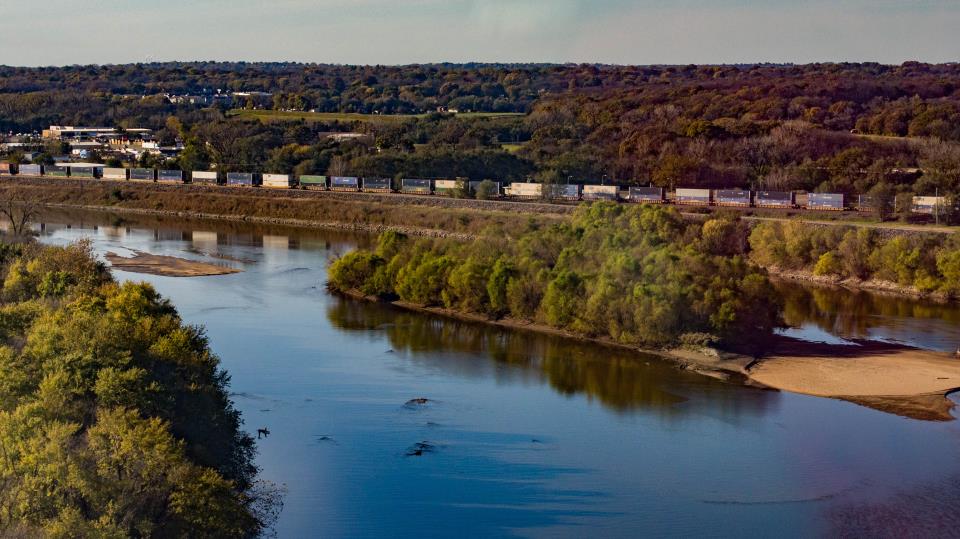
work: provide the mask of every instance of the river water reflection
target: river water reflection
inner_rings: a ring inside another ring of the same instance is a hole
[[[960,429],[957,422],[935,423],[902,418],[839,401],[739,387],[680,370],[650,357],[534,334],[448,320],[335,297],[324,290],[325,268],[333,256],[370,241],[369,236],[234,224],[52,212],[42,217],[41,240],[59,244],[90,236],[98,253],[138,251],[206,260],[244,270],[238,274],[183,279],[116,272],[118,278],[150,281],[175,303],[187,322],[204,325],[232,380],[232,388],[249,430],[267,426],[272,434],[258,444],[263,477],[287,485],[289,492],[277,530],[281,537],[377,536],[694,536],[870,534],[872,525],[929,536],[954,534],[960,497]],[[957,308],[782,284],[787,301],[786,316],[803,336],[888,338],[946,349],[957,339]],[[426,404],[407,403],[422,396]]]

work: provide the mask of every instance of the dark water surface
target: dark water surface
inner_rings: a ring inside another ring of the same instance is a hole
[[[88,214],[52,213],[43,217],[42,241],[59,244],[90,236],[98,253],[136,250],[210,261],[244,269],[242,273],[214,277],[174,278],[116,272],[117,278],[149,281],[174,301],[186,321],[206,326],[213,347],[232,376],[232,388],[249,430],[267,426],[272,434],[259,443],[262,477],[287,485],[289,491],[277,531],[281,537],[345,537],[524,536],[549,537],[905,535],[928,537],[955,535],[960,516],[960,428],[958,422],[932,423],[903,418],[840,401],[740,387],[679,370],[654,358],[544,336],[457,322],[334,297],[324,291],[325,269],[331,258],[371,238],[327,232]],[[794,333],[811,338],[880,337],[948,350],[959,340],[960,308],[782,284]],[[426,404],[405,404],[422,396]]]

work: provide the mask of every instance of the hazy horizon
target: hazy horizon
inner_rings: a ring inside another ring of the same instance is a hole
[[[176,61],[264,61],[376,65],[400,65],[420,63],[588,63],[646,65],[860,62],[899,64],[905,61],[940,63],[960,60],[960,42],[954,31],[960,24],[960,4],[941,0],[921,0],[914,2],[852,0],[838,4],[822,0],[806,2],[730,0],[681,0],[673,3],[660,0],[555,0],[547,3],[528,0],[413,0],[394,2],[383,0],[278,0],[265,7],[251,0],[237,0],[226,8],[215,2],[175,0],[159,5],[134,5],[110,0],[92,0],[79,9],[65,0],[31,3],[18,0],[10,2],[0,23],[0,65],[49,66]]]

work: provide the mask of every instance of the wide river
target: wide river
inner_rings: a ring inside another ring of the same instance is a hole
[[[211,261],[244,270],[238,274],[180,279],[115,271],[116,278],[148,281],[175,303],[186,322],[205,326],[212,345],[232,377],[232,392],[250,432],[265,426],[272,434],[258,442],[261,477],[286,486],[285,505],[276,528],[280,537],[512,536],[557,537],[720,536],[950,536],[960,531],[960,422],[927,422],[904,418],[842,401],[740,387],[681,370],[650,357],[545,336],[453,321],[335,297],[325,290],[326,267],[335,256],[372,240],[369,236],[286,228],[85,213],[51,212],[42,216],[41,241],[62,244],[89,236],[98,253],[140,251]],[[864,337],[902,341],[947,351],[960,344],[960,308],[782,284],[792,335],[824,340]],[[407,404],[414,398],[430,399],[426,404]]]

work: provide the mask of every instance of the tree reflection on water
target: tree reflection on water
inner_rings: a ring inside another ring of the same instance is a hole
[[[664,415],[685,415],[709,401],[712,413],[723,415],[725,420],[735,422],[745,413],[750,416],[761,414],[776,402],[778,394],[774,392],[742,389],[733,385],[682,370],[656,356],[554,336],[460,321],[427,314],[410,312],[388,306],[341,298],[328,305],[327,316],[332,325],[343,330],[384,332],[394,351],[422,364],[464,377],[492,377],[530,383],[547,383],[558,393],[569,396],[582,395],[595,399],[608,408],[623,413],[642,408],[656,409]]]
[[[941,303],[920,299],[877,294],[836,287],[816,287],[776,280],[775,285],[784,300],[784,318],[788,325],[796,327],[811,325],[831,334],[854,339],[883,338],[915,343],[920,346],[952,351],[960,340],[960,306],[955,303]]]

